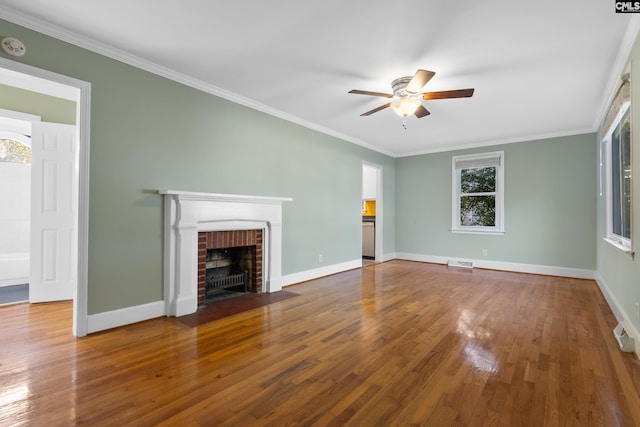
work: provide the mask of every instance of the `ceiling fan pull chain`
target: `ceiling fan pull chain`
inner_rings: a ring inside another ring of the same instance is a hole
[[[402,119],[402,126],[406,131],[407,127],[405,122],[406,116],[403,116]]]

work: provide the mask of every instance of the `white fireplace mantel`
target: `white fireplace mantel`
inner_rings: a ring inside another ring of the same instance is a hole
[[[293,199],[287,198],[177,191],[173,190],[158,190],[159,194],[164,195],[164,252],[165,262],[164,275],[166,314],[172,316],[180,316],[193,313],[197,310],[197,266],[198,232],[213,231],[263,229],[263,283],[265,292],[275,292],[281,290],[282,228],[282,203]]]

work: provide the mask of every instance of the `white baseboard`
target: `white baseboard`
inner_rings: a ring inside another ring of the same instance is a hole
[[[362,259],[359,259],[351,261],[323,267],[282,276],[281,279],[282,286],[287,286],[337,273],[362,267]]]
[[[88,322],[87,332],[91,333],[113,328],[146,320],[158,317],[165,316],[166,313],[164,300],[155,302],[96,314],[87,316]]]
[[[29,283],[29,277],[20,277],[11,279],[4,280],[0,280],[0,287],[12,286],[16,285],[20,285]]]
[[[0,254],[0,287],[14,285],[29,283],[29,271],[30,253],[12,253],[10,254]]]
[[[88,316],[88,325],[87,332],[92,333],[142,321],[166,315],[165,301],[157,301],[157,302],[100,313]],[[356,260],[292,274],[281,277],[282,286],[285,286],[333,274],[362,267],[362,259]]]
[[[565,267],[549,266],[528,264],[505,262],[476,259],[471,259],[456,257],[437,256],[406,253],[396,253],[396,258],[405,260],[425,262],[441,264],[446,264],[449,260],[453,259],[464,262],[472,262],[475,268],[480,268],[516,272],[556,276],[586,279],[595,279],[595,271],[591,270]]]
[[[396,253],[390,253],[388,254],[383,254],[382,257],[382,262],[385,262],[398,258]]]
[[[165,301],[159,301],[151,303],[97,314],[88,316],[88,333],[96,332],[146,320],[166,315]],[[473,261],[475,267],[508,271],[591,279],[595,278],[594,271],[559,267],[475,260],[455,258],[464,261]],[[281,276],[281,283],[283,287],[306,281],[362,267],[362,258],[342,263],[319,268]],[[392,253],[384,255],[383,261],[398,259],[444,264],[452,257],[446,257],[404,253]],[[635,334],[636,342],[638,342],[636,330],[629,330]]]
[[[640,358],[640,334],[623,309],[616,298],[610,291],[602,277],[598,274],[595,280],[604,296],[613,313],[617,320],[623,324],[629,336],[635,340],[635,353],[638,358]]]

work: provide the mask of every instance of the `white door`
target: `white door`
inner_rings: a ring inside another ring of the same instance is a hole
[[[75,165],[77,147],[75,126],[34,121],[32,131],[32,157],[31,234],[29,299],[31,303],[73,299],[76,291],[77,235],[77,190],[75,177],[77,173]]]

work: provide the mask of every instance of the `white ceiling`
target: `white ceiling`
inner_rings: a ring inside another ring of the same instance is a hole
[[[636,18],[629,14],[615,14],[613,1],[593,0],[541,0],[522,2],[499,0],[445,2],[440,0],[327,0],[311,2],[288,0],[257,1],[237,0],[183,0],[179,1],[131,0],[0,0],[0,17],[114,57],[221,96],[390,155],[398,156],[596,131],[638,27]],[[413,75],[419,67],[437,72],[423,90],[432,91],[475,87],[473,98],[424,101],[431,115],[423,118],[407,117],[405,130],[400,119],[390,108],[364,118],[360,114],[388,102],[383,98],[347,94],[350,89],[391,92],[390,82],[397,77]]]

